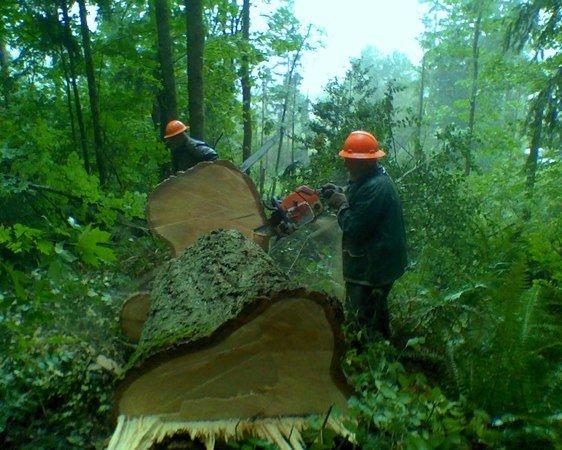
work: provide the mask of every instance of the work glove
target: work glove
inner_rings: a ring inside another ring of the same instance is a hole
[[[339,211],[344,205],[347,205],[347,199],[346,195],[342,192],[334,192],[329,198],[327,202],[329,206]]]
[[[328,183],[323,185],[320,189],[320,193],[321,197],[327,200],[329,200],[334,193],[339,192],[339,193],[343,192],[343,188],[333,183]]]

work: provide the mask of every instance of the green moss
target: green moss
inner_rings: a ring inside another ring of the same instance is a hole
[[[169,261],[163,266],[156,277],[151,295],[151,310],[143,329],[139,344],[128,366],[136,366],[158,350],[172,346],[177,343],[193,342],[210,335],[226,322],[237,317],[247,305],[290,286],[286,275],[261,248],[237,231],[231,230],[218,230],[200,238],[176,258]]]

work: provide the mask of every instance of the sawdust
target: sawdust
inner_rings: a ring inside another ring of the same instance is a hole
[[[191,439],[201,441],[207,450],[213,450],[217,441],[233,442],[250,437],[266,440],[273,443],[283,450],[302,450],[306,447],[301,434],[304,430],[316,427],[323,423],[326,429],[330,429],[354,443],[355,437],[346,427],[341,417],[331,413],[326,416],[292,417],[250,420],[196,421],[189,422],[181,421],[168,421],[159,417],[152,416],[135,418],[120,416],[116,430],[108,446],[108,450],[139,450],[150,449],[155,444],[163,441],[166,437],[185,434],[189,435]]]

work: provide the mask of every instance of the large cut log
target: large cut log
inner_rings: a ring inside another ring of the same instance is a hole
[[[233,440],[254,436],[267,439],[285,449],[302,449],[301,431],[319,420],[340,433],[345,433],[335,411],[344,412],[349,392],[338,363],[344,348],[340,328],[342,316],[338,302],[318,293],[312,293],[293,285],[265,252],[236,230],[221,230],[202,237],[178,256],[165,264],[156,277],[151,294],[150,309],[137,347],[117,392],[118,425],[109,445],[111,449],[146,449],[170,436],[186,433],[213,449],[216,440]]]
[[[266,219],[261,198],[250,177],[228,161],[202,162],[187,171],[179,173],[161,183],[149,197],[147,212],[148,222],[151,230],[166,241],[175,255],[193,243],[199,237],[217,229],[235,229],[267,249],[267,236],[255,233],[255,230],[266,225]]]

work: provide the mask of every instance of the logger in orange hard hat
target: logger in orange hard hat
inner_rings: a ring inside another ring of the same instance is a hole
[[[385,156],[387,154],[381,149],[377,140],[372,134],[365,131],[355,131],[350,133],[344,143],[343,149],[339,152],[339,156],[349,159],[376,160]]]
[[[350,176],[350,181],[345,194],[334,188],[334,193],[327,202],[338,209],[338,221],[342,231],[343,274],[346,284],[346,312],[356,325],[366,330],[369,337],[381,336],[386,339],[390,338],[389,318],[387,298],[393,283],[404,273],[407,263],[405,230],[401,205],[395,185],[378,161],[385,155],[374,135],[365,131],[353,131],[347,138],[339,154],[344,160]]]
[[[172,164],[174,172],[186,170],[194,166],[198,163],[204,161],[211,161],[218,158],[217,153],[205,142],[194,139],[188,135],[189,127],[179,120],[172,120],[167,124],[164,137],[167,145],[170,149],[172,154]]]

